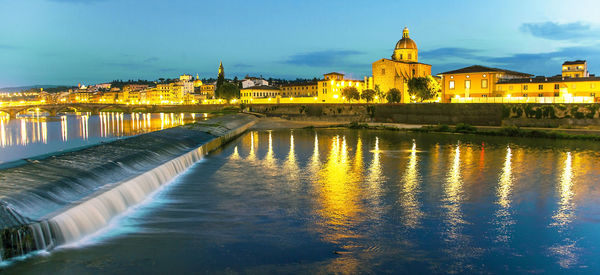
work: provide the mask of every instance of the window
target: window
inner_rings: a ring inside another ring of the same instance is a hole
[[[484,89],[488,88],[488,80],[486,79],[482,79],[481,84],[481,88]]]
[[[528,94],[523,94],[523,97],[528,97]]]
[[[543,93],[539,93],[538,96],[539,97],[544,97],[544,94]]]
[[[575,77],[578,78],[579,78],[579,74],[575,74]]]
[[[465,89],[470,89],[471,87],[471,81],[469,80],[465,80]]]
[[[489,96],[487,95],[486,96],[485,94],[481,96],[487,98]]]
[[[409,52],[408,57],[408,59],[411,60],[412,58],[412,56]]]
[[[524,85],[523,88],[523,90],[528,90],[528,85]]]
[[[554,89],[559,89],[560,87],[560,85],[559,84],[555,84],[554,87]]]
[[[455,82],[454,81],[450,81],[449,84],[449,89],[455,89]]]
[[[591,98],[592,97],[595,97],[595,93],[590,93]]]
[[[555,92],[554,95],[554,97],[559,97],[559,92]]]
[[[403,55],[401,53],[400,55],[400,59],[403,59]]]
[[[385,69],[383,69],[385,68],[381,69],[381,75],[385,75]]]
[[[543,90],[543,84],[539,84],[541,85],[538,85],[538,90]]]
[[[414,68],[412,71],[412,75],[415,76],[416,72]]]

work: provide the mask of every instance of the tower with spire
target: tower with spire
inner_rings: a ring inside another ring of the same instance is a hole
[[[218,71],[218,76],[216,86],[217,91],[223,84],[224,84],[225,80],[224,68],[223,67],[222,61],[221,60]]]

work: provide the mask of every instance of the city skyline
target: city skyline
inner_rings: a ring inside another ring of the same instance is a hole
[[[0,0],[4,8],[0,13],[3,23],[14,27],[0,29],[0,57],[3,61],[0,70],[0,87],[31,85],[74,85],[78,83],[98,83],[119,79],[156,79],[160,77],[174,77],[182,73],[198,74],[202,77],[216,77],[216,66],[222,59],[228,77],[251,75],[282,78],[314,78],[331,71],[343,72],[355,80],[370,75],[372,61],[389,57],[395,42],[402,38],[402,29],[407,25],[420,50],[420,61],[431,65],[434,74],[475,64],[493,66],[547,76],[559,74],[556,68],[565,60],[584,59],[589,60],[591,73],[596,73],[600,58],[598,33],[600,21],[593,13],[598,4],[591,1],[583,1],[576,6],[554,1],[532,1],[525,3],[506,1],[501,4],[467,1],[457,4],[431,0],[426,4],[380,1],[367,6],[354,2],[320,2],[284,3],[265,1],[255,2],[251,5],[240,1],[229,1],[225,4],[178,1],[172,3],[124,1],[100,0],[44,0],[16,3]],[[486,25],[492,19],[495,23]]]

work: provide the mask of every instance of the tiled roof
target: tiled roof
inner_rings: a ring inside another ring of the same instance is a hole
[[[479,65],[474,65],[472,66],[466,67],[461,69],[440,73],[440,75],[451,74],[475,73],[488,72],[502,72],[508,74],[524,76],[528,76],[526,77],[533,76],[530,74],[513,71],[497,68],[487,67]]]

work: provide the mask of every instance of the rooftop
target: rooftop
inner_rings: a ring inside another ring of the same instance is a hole
[[[526,78],[504,79],[500,79],[497,84],[516,84],[539,83],[544,83],[565,82],[573,82],[596,81],[600,81],[600,77],[593,76],[587,77],[574,78],[570,77],[555,76],[551,77],[537,76],[533,78]]]
[[[491,72],[500,72],[508,74],[516,75],[525,76],[529,77],[532,76],[531,74],[523,73],[509,70],[497,68],[488,67],[479,65],[475,65],[467,67],[460,69],[446,72],[442,73],[439,73],[439,75],[454,74],[474,73]]]
[[[565,65],[573,65],[584,64],[587,62],[584,60],[578,60],[574,61],[566,61],[562,64]]]

